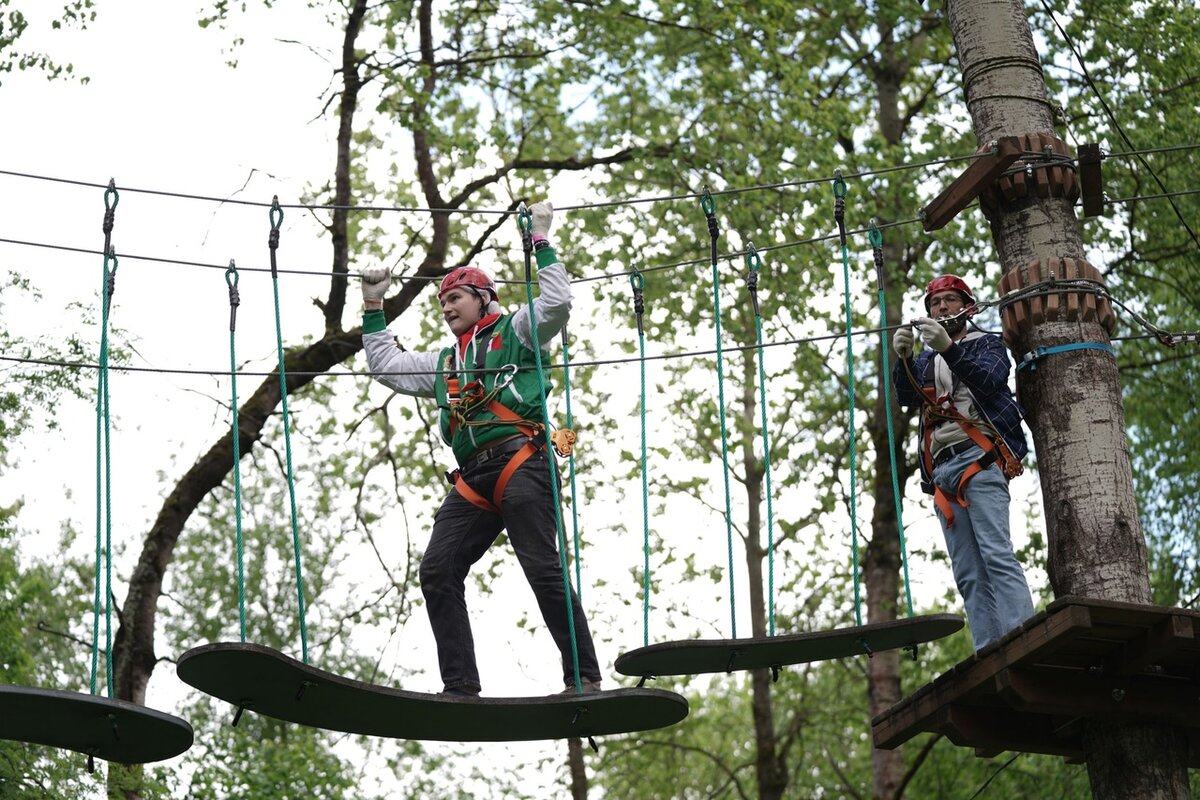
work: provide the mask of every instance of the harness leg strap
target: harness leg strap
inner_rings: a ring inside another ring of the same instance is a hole
[[[473,505],[485,511],[498,514],[500,513],[499,507],[488,500],[473,489],[469,485],[462,476],[460,470],[454,470],[450,475],[455,490],[466,500]]]

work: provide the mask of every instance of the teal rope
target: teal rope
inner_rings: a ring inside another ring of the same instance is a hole
[[[716,344],[719,414],[721,437],[727,543],[731,623],[731,638],[736,638],[736,606],[735,599],[732,519],[728,461],[728,438],[727,434],[723,372],[723,352],[721,314],[719,291],[717,240],[719,233],[715,212],[715,200],[706,186],[701,198],[701,206],[706,216],[710,235],[710,241]]]
[[[637,317],[639,360],[640,390],[639,408],[641,443],[641,456],[640,467],[642,486],[643,528],[643,615],[644,645],[649,646],[649,616],[651,589],[648,482],[647,467],[646,392],[645,351],[645,339],[643,322],[644,302],[644,275],[634,267],[630,274],[630,281],[634,296],[634,306]]]
[[[539,393],[545,436],[547,440],[547,458],[557,534],[560,548],[560,561],[565,593],[567,617],[573,664],[573,674],[577,695],[583,692],[579,668],[578,647],[574,622],[570,575],[566,557],[566,542],[561,513],[558,479],[554,457],[549,440],[550,425],[545,381],[532,287],[533,283],[531,258],[533,249],[531,235],[532,215],[522,202],[518,211],[517,220],[523,243],[525,270],[525,284],[530,322],[531,348],[534,352],[539,384]]]
[[[1032,371],[1037,369],[1037,360],[1049,355],[1078,350],[1098,350],[1114,356],[1114,350],[1108,344],[1093,342],[1077,342],[1062,345],[1036,348],[1023,356],[1017,367],[1018,371],[1028,369]]]
[[[876,273],[878,289],[878,303],[880,311],[880,355],[881,371],[880,375],[884,396],[884,416],[886,417],[891,476],[902,561],[908,616],[913,617],[913,609],[904,525],[902,517],[902,496],[899,481],[890,386],[891,382],[886,335],[887,325],[886,302],[883,270],[882,233],[872,218],[868,232],[868,238],[872,246],[876,265]]]
[[[287,480],[289,494],[296,580],[297,581],[298,609],[302,648],[303,663],[308,664],[308,650],[303,578],[293,471],[287,384],[281,326],[281,318],[276,259],[279,235],[279,227],[283,218],[283,212],[275,196],[269,214],[271,226],[269,241],[277,341],[278,367],[280,383],[282,416],[285,441]]]
[[[108,364],[108,322],[112,295],[115,289],[115,276],[118,264],[111,243],[111,233],[119,200],[114,181],[110,179],[104,195],[105,211],[103,230],[105,235],[102,268],[101,305],[101,332],[98,365],[96,450],[96,531],[92,655],[90,678],[90,693],[96,695],[99,648],[99,623],[102,551],[105,565],[105,595],[104,599],[106,640],[105,654],[107,695],[111,698],[113,694],[111,619],[111,454],[110,447],[111,421],[109,409]],[[101,506],[104,510],[103,525],[105,531],[103,545],[101,539]],[[113,266],[109,269],[110,259]]]
[[[578,517],[578,505],[579,497],[577,492],[574,450],[568,456],[569,475],[572,503],[572,524],[575,558],[577,592],[581,603],[583,598],[581,567],[581,547]],[[570,366],[569,345],[567,331],[564,326],[561,337],[563,352],[563,371],[565,391],[566,419],[566,426],[567,430],[573,430],[573,419],[571,399]]]
[[[107,696],[111,698],[113,693],[112,644],[111,604],[112,596],[112,577],[111,572],[112,550],[111,440],[110,400],[108,366],[109,357],[107,335],[109,305],[117,267],[116,255],[110,250],[109,256],[114,264],[108,275],[108,285],[109,289],[103,323],[104,327],[101,366],[103,390],[104,420],[105,522],[104,562],[105,566],[105,596],[104,600],[106,645],[105,647]]]
[[[240,640],[244,643],[246,639],[245,589],[244,570],[242,516],[242,497],[240,475],[240,434],[235,342],[236,310],[241,301],[238,291],[239,274],[232,258],[225,274],[230,300],[230,355],[232,439],[235,495],[237,580]]]
[[[839,226],[844,278],[844,298],[847,352],[848,416],[850,495],[849,506],[852,534],[853,579],[856,625],[861,627],[862,621],[859,579],[856,476],[857,464],[855,428],[855,388],[849,262],[844,221],[844,199],[846,192],[846,185],[838,170],[834,183],[835,203],[835,218]]]
[[[101,559],[103,554],[105,576],[104,587],[106,678],[108,696],[112,697],[111,626],[111,529],[112,525],[111,504],[111,452],[110,447],[111,425],[109,402],[108,363],[108,323],[112,281],[116,271],[116,258],[110,247],[104,258],[104,285],[102,289],[103,300],[97,395],[97,492],[94,614],[93,619],[93,650],[91,692],[96,695],[96,676],[98,665],[99,614],[101,601]],[[107,264],[111,258],[114,265],[110,272]],[[101,539],[101,525],[104,529],[103,545]],[[100,516],[103,505],[103,524]]]
[[[761,428],[764,456],[766,502],[767,506],[768,576],[768,616],[769,636],[775,636],[775,609],[772,484],[771,469],[771,453],[768,426],[767,402],[762,329],[762,319],[757,297],[757,281],[762,265],[762,260],[752,243],[748,243],[746,262],[748,270],[747,279],[755,314],[758,381]]]

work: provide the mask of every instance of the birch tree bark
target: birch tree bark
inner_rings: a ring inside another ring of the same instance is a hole
[[[1072,595],[1137,603],[1151,602],[1145,545],[1137,512],[1117,369],[1112,356],[1099,350],[1078,350],[1060,356],[1033,371],[1019,372],[1019,390],[1033,437],[1046,512],[1049,576],[1056,596]],[[978,141],[983,144],[1005,135],[1053,134],[1054,111],[1046,93],[1045,80],[1023,4],[1017,0],[949,0],[947,12],[959,59],[966,101]],[[1150,725],[1119,725],[1085,722],[1084,743],[1093,795],[1098,798],[1187,798],[1186,746],[1172,730]],[[991,220],[993,239],[1005,274],[1022,269],[1035,259],[1084,258],[1083,246],[1071,199],[1032,196],[997,210]],[[1036,324],[1009,342],[1018,356],[1035,348],[1075,342],[1109,343],[1108,333],[1098,321],[1069,320]]]

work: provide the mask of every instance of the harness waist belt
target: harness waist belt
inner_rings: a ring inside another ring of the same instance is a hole
[[[939,450],[933,460],[934,466],[938,466],[953,457],[963,453],[974,447],[979,447],[972,441],[968,440],[954,444],[949,445]]]
[[[494,446],[477,452],[464,461],[460,468],[466,470],[475,467],[493,458],[514,453],[520,450],[529,440],[523,436],[517,436]]]

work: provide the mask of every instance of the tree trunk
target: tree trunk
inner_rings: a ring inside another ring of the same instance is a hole
[[[742,458],[748,509],[745,549],[750,597],[751,637],[760,639],[768,637],[767,598],[764,589],[763,561],[767,553],[762,540],[763,530],[761,509],[764,498],[765,463],[756,457],[754,449],[755,433],[759,428],[757,393],[757,356],[754,350],[745,350],[742,362],[742,424],[734,426],[734,430],[741,431]],[[781,748],[776,728],[771,692],[772,674],[766,668],[751,671],[752,713],[755,735],[755,770],[760,800],[776,800],[784,795],[788,781],[786,755]],[[767,531],[768,538],[774,534]]]
[[[1136,507],[1117,369],[1112,356],[1094,349],[1061,354],[1033,371],[1019,373],[1018,381],[1033,435],[1047,521],[1049,574],[1056,596],[1073,595],[1138,603],[1150,603],[1146,551]],[[1044,78],[1024,8],[1020,0],[948,0],[947,11],[963,75],[964,92],[980,144],[1008,135],[1053,134],[1053,110],[1047,99]],[[1179,798],[1188,796],[1184,744],[1170,730],[1148,725],[1126,726],[1086,723],[1084,739],[1093,796],[1108,798]],[[1071,199],[1034,196],[1000,208],[992,216],[992,233],[1004,274],[1019,270],[1035,259],[1083,258],[1083,246]],[[1009,343],[1019,355],[1038,347],[1074,342],[1109,343],[1108,333],[1099,322],[1072,321],[1037,324]]]
[[[589,786],[588,781],[582,741],[577,738],[569,738],[568,743],[568,764],[570,777],[571,795],[572,800],[587,800]]]
[[[894,400],[891,408],[886,409],[881,385],[875,399],[869,428],[875,465],[871,489],[874,504],[870,541],[864,552],[863,565],[869,623],[891,621],[897,618],[901,565],[899,517],[891,474],[891,447],[888,436],[887,414],[893,414],[893,429],[899,443],[904,441],[903,414]],[[906,132],[900,110],[901,82],[908,71],[896,56],[892,33],[889,29],[881,29],[879,54],[872,71],[878,99],[878,115],[881,134],[888,145],[898,145]],[[867,662],[869,712],[872,719],[901,700],[900,652],[889,651],[873,655]],[[872,797],[876,800],[890,800],[896,796],[904,779],[905,767],[902,747],[888,750],[872,748]],[[894,235],[884,243],[884,263],[896,271],[907,270],[910,264],[904,257],[904,247]],[[903,487],[912,470],[902,445],[896,459],[899,485]],[[901,322],[900,304],[892,302],[887,310],[886,325],[893,326]],[[880,363],[878,351],[872,350],[876,355],[874,362],[880,381],[890,381],[890,371]]]

